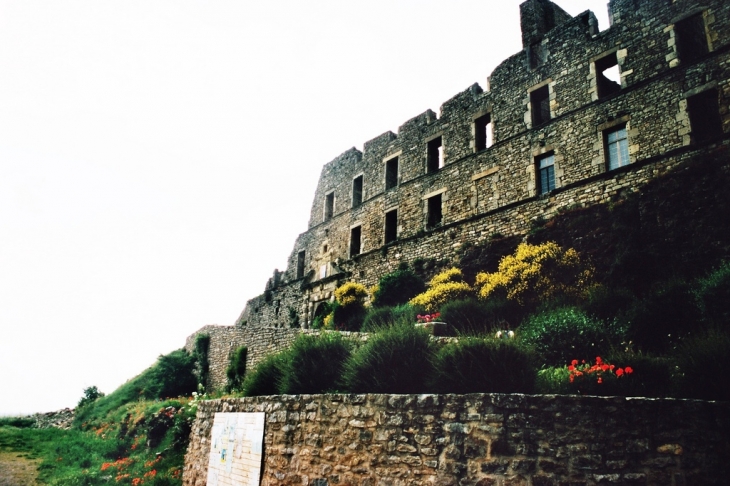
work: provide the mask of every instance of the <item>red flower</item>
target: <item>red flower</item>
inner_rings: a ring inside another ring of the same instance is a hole
[[[627,366],[625,368],[625,373],[630,374],[634,371],[633,370],[631,367]]]
[[[574,366],[578,365],[578,363],[579,363],[577,359],[573,359],[575,360],[572,360],[571,365]]]
[[[618,378],[624,374],[624,370],[622,368],[618,368],[615,373]]]

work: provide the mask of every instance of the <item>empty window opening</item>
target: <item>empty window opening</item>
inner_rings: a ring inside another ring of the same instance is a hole
[[[530,101],[533,127],[540,125],[550,120],[551,116],[550,112],[549,93],[548,84],[535,90],[530,93]]]
[[[439,194],[427,199],[427,227],[434,227],[439,226],[442,222],[443,217],[442,210],[442,196],[443,195]]]
[[[304,276],[305,264],[305,251],[299,251],[297,257],[296,278],[298,279],[303,277]]]
[[[491,114],[486,114],[474,120],[475,136],[475,150],[478,151],[486,149],[492,145],[492,131]]]
[[[358,227],[351,228],[350,235],[350,257],[353,257],[361,253],[361,226],[356,226]]]
[[[325,196],[324,219],[326,221],[332,218],[334,213],[334,192],[330,193]]]
[[[629,159],[628,140],[626,127],[625,125],[606,132],[604,137],[606,160],[608,170],[613,170],[629,164]]]
[[[395,209],[390,211],[385,214],[385,244],[387,244],[396,241],[397,237],[397,209]]]
[[[617,92],[621,89],[620,78],[620,70],[618,64],[616,53],[615,52],[600,59],[595,62],[596,80],[596,85],[599,99],[605,97]]]
[[[713,88],[687,98],[687,104],[689,115],[692,138],[695,143],[701,143],[723,135],[722,123],[719,112],[719,103],[718,92],[716,88]]]
[[[676,42],[679,59],[683,62],[690,62],[700,58],[709,52],[705,24],[702,13],[700,13],[679,21],[675,25]]]
[[[428,142],[427,149],[427,173],[435,172],[443,167],[443,149],[442,138],[440,136]]]
[[[352,207],[354,208],[358,207],[362,204],[363,196],[363,176],[361,175],[353,179],[352,196]]]
[[[545,194],[555,189],[554,154],[548,154],[538,158],[536,161],[537,177],[537,191],[538,195]]]
[[[386,190],[396,187],[398,184],[398,157],[394,157],[386,162],[385,187]]]

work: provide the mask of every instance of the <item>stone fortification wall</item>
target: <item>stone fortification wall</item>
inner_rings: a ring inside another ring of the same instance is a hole
[[[650,485],[699,485],[726,484],[730,471],[727,453],[730,448],[730,404],[687,400],[483,394],[462,395],[329,395],[261,397],[207,401],[200,404],[185,462],[183,485],[192,486],[205,485],[212,427],[215,412],[266,412],[262,485],[404,485],[409,484],[501,486],[515,485],[534,486],[615,484]]]
[[[196,336],[200,334],[206,334],[210,336],[209,353],[209,366],[208,391],[222,389],[227,383],[226,371],[230,361],[231,355],[239,346],[248,346],[247,363],[248,370],[269,354],[283,350],[290,345],[302,330],[298,329],[276,328],[257,328],[246,326],[224,326],[210,325],[202,328],[186,339],[185,349],[192,354],[195,347]]]
[[[211,391],[223,389],[227,383],[226,371],[232,354],[238,347],[246,345],[248,349],[246,363],[247,369],[251,369],[264,358],[268,355],[283,351],[290,346],[299,334],[319,334],[320,331],[308,329],[294,328],[257,327],[241,326],[224,326],[210,325],[202,328],[186,340],[185,349],[190,353],[194,352],[196,336],[202,334],[207,334],[210,338],[208,362],[209,368],[207,391]],[[342,333],[347,338],[359,340],[367,340],[367,334],[347,332]]]
[[[298,237],[284,272],[275,271],[263,294],[248,302],[239,320],[250,325],[288,327],[293,322],[307,328],[322,302],[331,298],[334,289],[349,279],[370,285],[402,262],[412,263],[421,257],[455,261],[460,246],[480,243],[496,232],[506,236],[525,234],[533,220],[549,217],[564,208],[606,202],[640,186],[689,155],[709,151],[730,132],[730,4],[721,0],[709,0],[701,5],[686,1],[614,0],[609,3],[613,25],[599,32],[594,14],[588,11],[572,18],[549,0],[529,0],[520,7],[524,49],[499,65],[490,76],[486,91],[476,83],[443,104],[438,114],[429,110],[403,123],[396,134],[389,131],[365,143],[363,151],[351,148],[323,167],[313,201],[308,230]],[[690,99],[702,93],[712,93],[719,132],[708,138],[699,124],[691,121]],[[628,165],[609,171],[606,136],[618,128],[626,129]],[[555,189],[543,190],[539,183],[539,158],[552,154]],[[693,27],[701,33],[691,41],[706,45],[707,52],[691,57],[682,54]],[[601,73],[608,64],[616,64],[620,83],[608,82]],[[386,242],[386,214],[395,214],[395,239]],[[435,144],[441,146],[442,160],[431,167],[429,162]],[[429,204],[439,201],[441,220],[432,222]],[[482,138],[487,120],[493,143],[487,147]]]

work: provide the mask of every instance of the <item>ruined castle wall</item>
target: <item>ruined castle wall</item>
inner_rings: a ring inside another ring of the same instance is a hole
[[[544,396],[489,394],[462,395],[314,395],[258,397],[204,401],[199,406],[184,464],[183,485],[196,486],[206,485],[213,417],[216,412],[266,412],[261,485],[275,485],[475,484],[481,486],[533,485],[658,484],[726,484],[730,469],[725,455],[730,445],[730,407],[727,403],[668,399],[630,399],[618,397]]]
[[[638,187],[684,158],[707,148],[697,144],[689,121],[687,97],[714,86],[720,92],[719,107],[725,134],[730,132],[730,5],[720,0],[707,1],[701,7],[686,1],[614,0],[609,3],[613,25],[599,33],[594,15],[589,11],[571,18],[548,0],[531,0],[522,6],[524,50],[504,61],[491,74],[487,90],[474,84],[441,105],[439,115],[429,110],[401,124],[396,135],[389,131],[365,143],[362,151],[352,148],[323,167],[312,205],[308,230],[298,237],[285,270],[267,286],[265,294],[249,301],[238,322],[247,321],[249,325],[289,327],[294,312],[301,326],[310,323],[320,302],[330,298],[335,287],[348,279],[371,285],[402,262],[412,263],[419,258],[457,261],[459,247],[479,243],[495,232],[505,235],[525,234],[533,220],[554,214],[562,208],[599,203]],[[697,59],[683,60],[678,55],[677,22],[695,13],[701,13],[710,53]],[[630,165],[607,173],[604,136],[607,131],[625,125],[628,134]],[[621,73],[619,92],[598,97],[597,61],[614,58]],[[538,196],[536,157],[553,153],[556,190]],[[550,120],[533,127],[531,93],[541,87],[548,90]],[[493,145],[477,151],[474,120],[487,113],[492,119]],[[428,142],[440,136],[443,143],[443,168],[427,173]],[[443,217],[439,226],[427,226],[427,198],[441,196]],[[385,244],[385,213],[397,209],[397,241]],[[398,157],[398,186],[385,190],[386,160]],[[360,255],[350,255],[351,228],[361,228]],[[362,204],[353,208],[353,178],[363,177]],[[334,194],[333,215],[325,218],[325,203],[329,193]],[[304,272],[296,272],[301,251],[304,255]]]

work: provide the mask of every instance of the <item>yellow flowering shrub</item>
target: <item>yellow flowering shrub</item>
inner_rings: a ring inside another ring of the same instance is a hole
[[[581,296],[593,283],[593,268],[582,260],[574,249],[564,249],[552,241],[538,245],[524,243],[520,244],[513,255],[505,256],[500,262],[498,271],[493,273],[482,272],[476,275],[476,285],[480,299],[486,299],[496,295],[504,295],[507,299],[514,300],[521,304],[533,304],[559,296]]]
[[[451,282],[463,282],[464,280],[462,272],[460,269],[453,267],[439,273],[433,277],[429,283],[431,287]]]
[[[464,299],[473,296],[473,288],[463,281],[463,275],[460,269],[454,268],[450,268],[438,274],[431,279],[428,289],[410,300],[411,304],[417,306],[423,306],[428,313],[437,312],[441,306],[451,301]]]
[[[368,292],[364,285],[353,282],[347,282],[335,290],[334,293],[336,301],[342,306],[348,306],[358,302],[360,302],[368,296]]]

